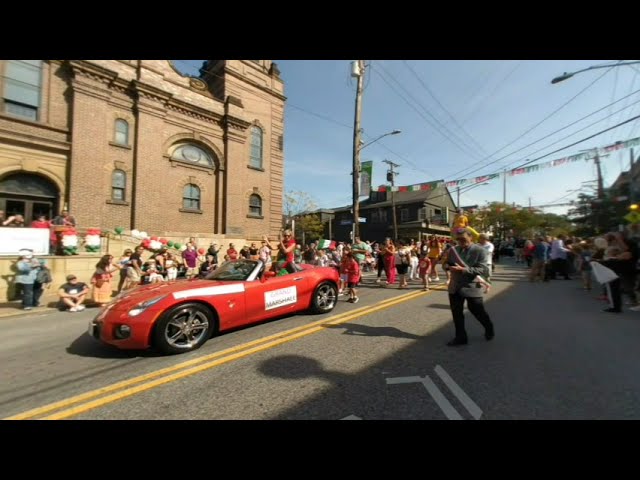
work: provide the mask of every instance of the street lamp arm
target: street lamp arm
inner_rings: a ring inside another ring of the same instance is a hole
[[[573,72],[566,72],[562,75],[558,76],[551,80],[551,83],[554,84],[561,82],[570,78],[577,74],[587,71],[596,69],[607,68],[636,64],[640,63],[640,61],[630,61],[625,63],[620,62],[611,64],[607,64],[592,66]]]
[[[399,130],[393,130],[393,131],[383,134],[370,141],[365,144],[361,145],[358,150],[360,151],[372,144],[387,136],[391,135],[395,135],[401,133],[401,131]]]

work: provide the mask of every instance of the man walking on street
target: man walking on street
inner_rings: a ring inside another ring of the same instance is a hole
[[[469,310],[485,329],[485,336],[486,340],[494,339],[494,326],[483,304],[483,290],[481,285],[475,281],[477,275],[488,279],[489,271],[487,260],[487,252],[481,245],[473,244],[471,232],[464,228],[455,230],[457,246],[450,248],[447,253],[447,261],[451,273],[451,277],[448,287],[449,298],[455,329],[455,338],[446,344],[450,346],[467,345],[468,339],[464,323],[465,318],[463,312],[465,298]]]

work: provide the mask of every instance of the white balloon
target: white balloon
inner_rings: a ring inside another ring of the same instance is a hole
[[[140,232],[140,238],[143,239],[147,239],[148,237],[147,232]]]
[[[187,248],[187,246],[186,245],[182,245],[180,249],[181,252],[186,250]]]
[[[133,230],[131,230],[131,236],[135,238],[139,238],[140,233],[139,230],[135,229]]]

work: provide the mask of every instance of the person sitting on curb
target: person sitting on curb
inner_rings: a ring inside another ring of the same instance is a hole
[[[71,274],[66,277],[67,282],[60,287],[58,294],[61,300],[60,304],[60,308],[73,312],[78,312],[84,310],[85,306],[82,304],[89,290],[88,285],[82,282],[79,282],[76,276]]]

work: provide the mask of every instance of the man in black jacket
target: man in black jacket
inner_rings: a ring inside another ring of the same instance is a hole
[[[473,244],[471,232],[464,228],[455,230],[456,239],[458,246],[449,249],[447,253],[447,261],[451,274],[451,278],[448,287],[449,298],[455,329],[455,338],[446,344],[450,346],[466,345],[468,341],[464,323],[464,302],[466,298],[469,310],[485,329],[485,336],[486,340],[494,339],[494,327],[483,303],[483,288],[476,280],[477,275],[488,279],[489,271],[487,260],[487,252],[481,245]]]

